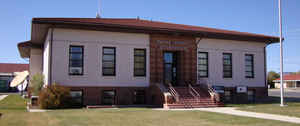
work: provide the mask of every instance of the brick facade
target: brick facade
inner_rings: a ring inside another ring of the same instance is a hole
[[[115,104],[118,105],[131,105],[135,103],[133,103],[134,95],[134,91],[137,90],[144,90],[145,92],[145,104],[151,104],[151,102],[149,88],[143,87],[71,87],[71,91],[82,91],[83,95],[83,105],[100,105],[103,103],[102,100],[102,95],[103,91],[108,90],[114,90],[116,95],[115,96]]]
[[[251,101],[248,101],[248,94],[246,93],[237,93],[236,91],[236,87],[225,87],[225,91],[230,91],[231,93],[231,101],[228,103],[237,103],[239,104],[244,103],[248,103]],[[255,98],[254,101],[255,102],[263,101],[268,95],[268,88],[266,87],[248,87],[248,91],[250,90],[254,91]],[[224,97],[224,95],[222,95],[222,99],[225,100]]]
[[[186,81],[192,82],[196,82],[197,77],[196,79],[197,59],[196,52],[197,50],[196,41],[194,37],[190,37],[173,35],[158,35],[154,34],[150,36],[150,82],[151,84],[155,83],[159,83],[163,82],[164,72],[164,64],[163,53],[166,51],[177,52],[178,54],[178,62],[177,60],[178,66],[178,76],[177,80],[179,85],[184,85]]]

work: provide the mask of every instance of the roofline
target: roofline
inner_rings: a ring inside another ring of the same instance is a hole
[[[282,80],[286,82],[293,81],[300,81],[300,80]],[[273,82],[280,82],[280,80],[273,80]]]
[[[97,30],[99,27],[101,31],[101,29],[106,28],[106,31],[108,28],[121,29],[126,29],[131,31],[132,32],[136,32],[141,33],[139,32],[144,31],[146,33],[176,33],[190,35],[197,37],[207,38],[226,39],[231,40],[250,41],[263,42],[269,44],[279,42],[279,37],[263,35],[264,34],[258,34],[243,32],[227,30],[211,28],[208,29],[221,30],[231,32],[236,32],[244,34],[250,34],[248,35],[241,35],[226,33],[211,32],[203,31],[187,30],[167,28],[162,28],[137,26],[123,25],[118,24],[98,23],[90,23],[75,21],[58,21],[50,20],[54,18],[33,18],[32,20],[32,24],[49,24],[55,27],[56,26],[67,28],[74,28],[78,29],[85,28],[83,29]],[[81,18],[84,19],[93,19],[91,18]],[[183,25],[185,26],[191,26],[193,25]],[[138,19],[131,19],[134,20],[140,20]],[[182,25],[184,24],[176,24],[178,25]],[[69,19],[67,18],[61,18],[64,19]],[[106,19],[111,19],[109,18],[103,18]],[[174,24],[172,23],[166,23],[169,24]],[[199,26],[192,26],[194,27],[198,27]],[[99,26],[97,27],[95,29],[95,26]],[[146,20],[141,20],[144,21],[148,21]],[[160,23],[164,23],[166,22],[162,22]],[[208,27],[204,27],[202,28],[206,28]],[[116,18],[111,18],[114,19]],[[89,27],[92,26],[94,27]]]

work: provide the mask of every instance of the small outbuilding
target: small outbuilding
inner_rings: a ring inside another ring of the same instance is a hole
[[[9,92],[18,90],[14,88],[11,88],[9,85],[11,81],[12,81],[15,76],[15,72],[17,72],[28,71],[29,69],[29,64],[22,64],[6,63],[0,63],[0,92]]]
[[[283,78],[283,82],[284,88],[296,88],[300,87],[300,74],[287,74],[289,75],[284,75]],[[273,81],[275,84],[275,88],[280,88],[280,78],[277,79]]]

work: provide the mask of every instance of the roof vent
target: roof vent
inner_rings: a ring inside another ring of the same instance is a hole
[[[100,0],[99,0],[98,7],[98,9],[96,13],[96,18],[101,18],[100,13],[101,8],[100,10],[101,7],[100,4]]]
[[[96,18],[101,18],[99,13],[97,11],[96,15]]]

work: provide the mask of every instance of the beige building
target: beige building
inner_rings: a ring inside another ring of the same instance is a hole
[[[92,105],[102,105],[106,104],[123,105],[141,104],[165,106],[170,108],[175,107],[185,107],[181,101],[186,94],[192,101],[200,97],[204,99],[211,97],[208,91],[204,87],[210,85],[216,89],[223,90],[223,101],[238,102],[253,100],[257,97],[263,97],[267,96],[266,72],[266,54],[265,49],[270,43],[278,42],[279,38],[277,37],[241,32],[185,25],[135,19],[84,18],[34,18],[32,22],[32,32],[30,41],[19,43],[18,46],[22,57],[30,59],[30,76],[41,72],[45,77],[45,84],[48,85],[54,83],[60,84],[71,88],[74,94],[80,95],[82,100],[82,104],[87,106]],[[217,107],[220,104],[207,100],[202,102],[195,102],[193,107],[205,107],[205,102],[211,103]],[[171,95],[173,102],[169,102],[167,94]],[[240,92],[236,89],[242,89],[247,92]]]

